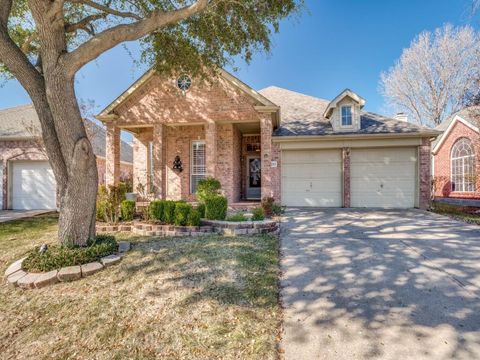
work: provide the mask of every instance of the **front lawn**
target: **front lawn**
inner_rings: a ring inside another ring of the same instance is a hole
[[[118,266],[114,266],[85,279],[71,283],[63,283],[37,290],[25,291],[2,284],[0,291],[0,352],[2,359],[44,359],[49,358],[104,359],[273,359],[277,357],[276,346],[281,314],[278,302],[278,242],[275,237],[267,236],[227,238],[216,236],[201,238],[135,238],[123,234],[122,239],[129,238],[134,246]],[[34,246],[55,241],[57,219],[52,216],[3,223],[0,228],[0,270],[2,274],[10,263],[19,258]]]
[[[432,211],[439,214],[448,216],[453,218],[457,220],[463,221],[468,223],[480,225],[480,213],[478,212],[480,209],[476,208],[462,206],[444,203],[438,202],[434,202],[432,205]]]

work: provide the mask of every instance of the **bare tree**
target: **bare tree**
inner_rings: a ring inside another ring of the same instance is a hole
[[[166,72],[186,69],[193,74],[199,73],[202,69],[225,65],[236,55],[250,61],[253,52],[270,49],[270,32],[278,30],[280,20],[297,11],[302,6],[302,0],[59,0],[0,0],[0,70],[18,80],[31,97],[40,120],[43,140],[58,186],[60,212],[59,223],[59,238],[62,243],[83,245],[95,235],[95,203],[98,180],[94,154],[86,134],[74,88],[74,77],[80,68],[115,46],[128,41],[140,40],[143,47],[142,59],[156,65],[158,70]]]
[[[461,109],[467,97],[478,92],[478,79],[480,79],[480,36],[474,29],[468,26],[455,28],[449,24],[432,32],[423,32],[411,43],[410,47],[404,50],[400,58],[392,68],[381,74],[380,88],[388,104],[398,111],[406,112],[410,118],[421,125],[434,126],[438,125],[451,114]]]

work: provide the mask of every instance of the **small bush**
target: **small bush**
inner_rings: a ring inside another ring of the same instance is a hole
[[[98,218],[103,219],[103,221],[111,223],[117,223],[121,216],[121,204],[124,199],[125,201],[126,185],[120,182],[117,186],[109,186],[108,189],[105,185],[101,185],[98,190],[97,200],[97,204],[98,210],[96,214]]]
[[[186,226],[188,223],[188,218],[190,213],[193,209],[191,205],[187,203],[183,202],[178,202],[176,205],[174,213],[174,224],[177,226]]]
[[[97,201],[96,206],[96,220],[98,221],[105,222],[107,221],[106,216],[106,206],[107,206],[105,201]]]
[[[205,204],[203,203],[199,203],[196,208],[199,213],[199,214],[201,218],[205,218]]]
[[[164,204],[163,211],[162,222],[166,224],[174,224],[175,218],[175,212],[176,204],[178,204],[174,201],[165,201]]]
[[[155,200],[150,203],[148,208],[149,218],[154,220],[161,221],[162,221],[164,209],[164,203],[166,202],[159,200]]]
[[[187,225],[190,226],[200,226],[201,220],[199,211],[196,209],[191,209],[191,210],[188,216]]]
[[[279,216],[283,214],[285,210],[285,207],[283,207],[278,203],[276,203],[273,197],[266,197],[262,199],[261,206],[263,209],[266,217],[270,217],[273,215]]]
[[[244,213],[240,212],[237,213],[226,218],[228,219],[225,220],[229,221],[234,222],[241,222],[249,220],[245,217]]]
[[[252,220],[255,221],[260,221],[265,219],[265,213],[262,207],[257,207],[259,208],[255,208],[252,212]]]
[[[135,213],[136,208],[136,204],[135,201],[129,200],[123,200],[121,204],[121,214],[122,220],[127,221],[129,221],[133,220]]]
[[[100,235],[88,242],[87,246],[83,247],[76,246],[70,247],[57,245],[49,246],[47,250],[43,253],[39,253],[39,247],[37,247],[29,253],[23,263],[23,269],[30,272],[46,272],[64,267],[71,266],[80,265],[92,262],[98,261],[103,257],[113,254],[117,251],[118,245],[113,236],[105,235]]]
[[[207,197],[205,203],[205,215],[206,219],[213,220],[223,220],[226,218],[228,203],[227,198],[223,196],[219,195],[212,195],[214,196]]]
[[[197,189],[196,193],[198,201],[202,203],[205,203],[207,198],[218,194],[221,187],[220,181],[212,177],[206,177],[198,182]]]

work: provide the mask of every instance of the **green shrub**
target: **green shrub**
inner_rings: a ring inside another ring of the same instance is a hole
[[[97,214],[99,218],[103,217],[103,221],[111,223],[117,223],[121,216],[121,204],[124,199],[125,201],[126,185],[120,182],[117,186],[108,186],[108,189],[105,185],[101,185],[98,190],[97,200],[97,204],[98,208]]]
[[[96,205],[96,220],[98,221],[105,222],[107,221],[106,216],[106,206],[107,206],[105,201],[97,200]]]
[[[164,209],[164,203],[166,202],[159,200],[155,200],[150,203],[148,208],[149,218],[154,220],[161,221],[162,221]]]
[[[228,203],[227,198],[223,196],[219,195],[214,195],[206,198],[205,205],[205,217],[210,220],[223,220],[226,218]]]
[[[177,226],[186,226],[188,222],[188,218],[191,211],[193,210],[192,205],[189,204],[184,202],[177,202],[174,213],[174,224]]]
[[[176,203],[175,201],[165,201],[164,204],[163,211],[162,222],[166,224],[174,224]]]
[[[199,203],[197,206],[196,210],[198,211],[201,218],[205,218],[205,204],[203,203]]]
[[[263,209],[266,217],[270,217],[274,215],[278,216],[283,214],[285,210],[285,208],[280,205],[281,204],[276,203],[273,197],[266,197],[262,199],[261,206]]]
[[[256,207],[252,212],[252,220],[255,221],[260,221],[265,219],[265,213],[262,207]]]
[[[226,218],[228,219],[225,220],[229,221],[234,222],[241,222],[249,220],[245,217],[244,213],[240,212],[237,213]]]
[[[201,220],[200,214],[198,210],[196,209],[191,209],[191,210],[188,216],[187,225],[190,226],[200,226]]]
[[[63,267],[80,265],[92,262],[98,261],[103,257],[113,254],[117,251],[118,245],[113,236],[107,235],[98,235],[96,238],[88,242],[87,246],[83,247],[76,246],[70,247],[58,245],[52,245],[43,253],[39,252],[38,246],[29,253],[23,263],[23,269],[30,272],[45,272],[62,268]]]
[[[126,221],[130,221],[133,220],[135,214],[136,206],[136,205],[135,201],[129,200],[123,200],[121,204],[121,216],[122,220]]]
[[[218,194],[221,187],[220,181],[212,177],[207,177],[203,179],[202,179],[198,182],[197,189],[196,193],[198,201],[202,203],[205,203],[207,198]]]

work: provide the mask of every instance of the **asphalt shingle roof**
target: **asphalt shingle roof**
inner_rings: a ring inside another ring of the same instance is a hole
[[[330,101],[306,95],[278,87],[272,86],[259,91],[259,93],[266,97],[281,108],[281,126],[274,131],[274,136],[316,136],[340,134],[334,131],[329,119],[325,118],[323,115]],[[361,125],[360,130],[351,133],[345,132],[341,132],[341,134],[385,134],[392,133],[401,134],[410,133],[414,134],[421,133],[431,133],[431,129],[407,122],[386,117],[370,112],[361,112]]]
[[[39,119],[33,105],[30,104],[11,108],[0,110],[0,140],[28,138],[41,136]],[[106,143],[106,132],[104,128],[97,124],[89,120],[84,120],[87,133],[92,145],[95,154],[100,157],[105,157],[106,153],[105,149]],[[129,163],[133,163],[133,148],[127,143],[122,140],[121,147],[121,161]]]

